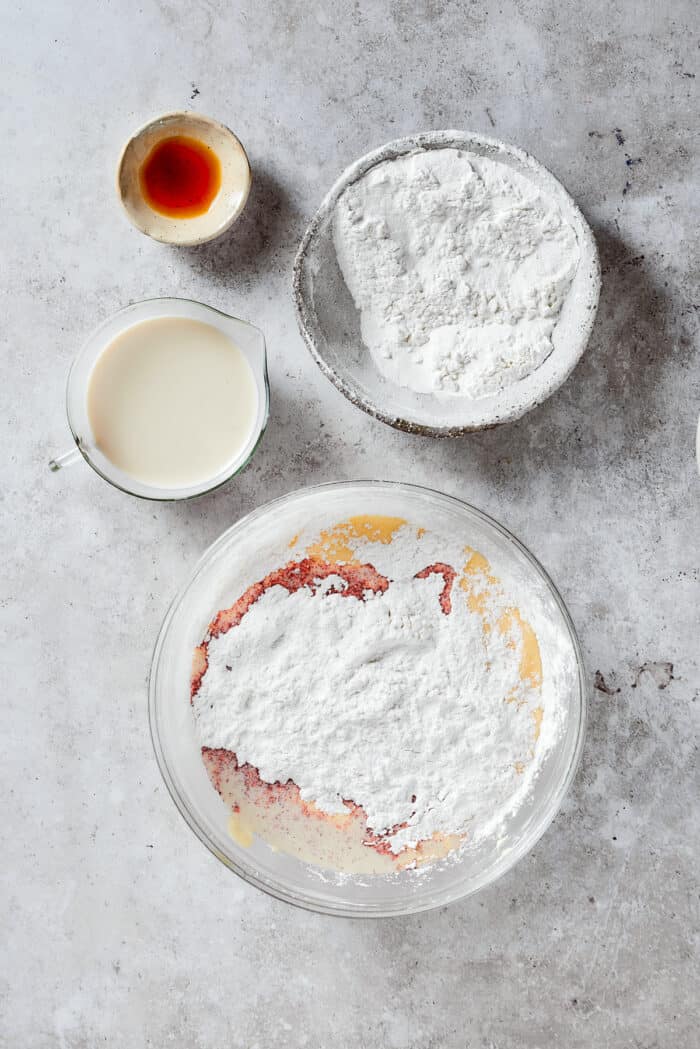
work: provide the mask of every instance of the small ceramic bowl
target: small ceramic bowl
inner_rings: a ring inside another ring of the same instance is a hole
[[[192,246],[210,241],[224,233],[234,223],[245,207],[252,181],[250,167],[246,153],[238,138],[224,125],[208,117],[193,113],[175,112],[151,121],[139,129],[129,140],[122,151],[117,170],[117,193],[131,223],[142,232],[160,242],[183,246]],[[177,135],[188,136],[199,140],[215,152],[221,164],[221,186],[209,209],[197,217],[175,218],[161,214],[152,209],[142,194],[139,175],[142,164],[155,145],[161,141]]]

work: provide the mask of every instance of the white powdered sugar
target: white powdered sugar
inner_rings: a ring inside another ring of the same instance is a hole
[[[575,231],[554,201],[546,196],[534,183],[505,164],[452,148],[416,152],[379,164],[345,190],[335,208],[333,235],[339,266],[361,316],[362,337],[382,375],[396,383],[415,391],[447,396],[482,397],[513,384],[539,367],[553,350],[553,332],[579,262],[579,248]]]
[[[267,783],[294,781],[304,798],[329,814],[345,811],[344,801],[362,806],[372,833],[387,836],[393,853],[438,834],[465,835],[472,842],[501,834],[507,818],[523,803],[562,724],[555,696],[549,696],[543,713],[540,685],[522,676],[523,636],[512,619],[512,607],[500,588],[492,588],[474,612],[457,575],[451,590],[451,611],[446,615],[439,601],[446,581],[440,573],[414,578],[416,550],[427,551],[411,528],[402,560],[400,535],[390,546],[374,545],[391,580],[384,593],[347,594],[347,581],[338,574],[291,593],[281,585],[272,586],[253,603],[236,626],[208,640],[208,668],[192,701],[202,745],[234,751],[240,764],[250,763]],[[412,571],[403,572],[410,558]]]

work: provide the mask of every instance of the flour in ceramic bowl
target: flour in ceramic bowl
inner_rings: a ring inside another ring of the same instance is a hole
[[[193,680],[193,706],[202,746],[235,754],[238,766],[252,766],[265,784],[294,782],[302,798],[324,814],[344,813],[350,804],[362,809],[374,845],[383,841],[393,854],[452,834],[474,842],[502,835],[508,818],[523,804],[562,728],[563,712],[555,692],[543,699],[543,672],[535,633],[476,551],[449,551],[454,567],[438,558],[448,550],[443,540],[396,518],[390,537],[353,551],[352,564],[329,564],[318,558],[324,552],[316,543],[312,559],[302,557],[250,587],[233,607],[218,614],[203,645],[207,654]],[[325,540],[325,551],[337,556],[350,534],[342,531]]]
[[[415,152],[379,164],[343,191],[334,211],[333,238],[340,269],[360,313],[362,337],[382,376],[419,393],[477,398],[492,394],[524,378],[540,366],[553,351],[553,333],[580,259],[576,232],[558,205],[529,179],[503,163],[450,147]]]

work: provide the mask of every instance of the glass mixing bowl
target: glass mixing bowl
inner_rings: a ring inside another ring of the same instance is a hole
[[[187,823],[214,855],[245,880],[278,898],[311,910],[335,915],[377,917],[408,914],[444,905],[485,887],[509,869],[530,850],[551,823],[574,776],[583,741],[585,717],[585,680],[581,651],[571,619],[555,587],[540,564],[505,528],[478,510],[458,500],[427,489],[399,483],[364,481],[323,485],[294,492],[257,509],[233,525],[208,549],[167,613],[155,647],[149,685],[149,718],[155,753],[168,790]],[[294,535],[311,527],[318,530],[361,513],[402,517],[429,530],[455,538],[482,553],[538,634],[545,676],[556,645],[558,693],[564,708],[564,727],[557,743],[549,752],[525,804],[509,819],[504,838],[474,847],[467,845],[446,859],[423,868],[382,875],[348,875],[322,869],[273,849],[257,837],[248,848],[235,842],[228,831],[230,812],[211,785],[201,758],[189,689],[192,654],[217,610],[229,606],[253,582],[264,575]]]

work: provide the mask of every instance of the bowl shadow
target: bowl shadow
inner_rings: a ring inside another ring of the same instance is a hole
[[[185,258],[192,268],[217,286],[252,282],[263,276],[269,276],[272,259],[285,243],[296,243],[301,217],[291,203],[287,192],[272,174],[264,169],[255,169],[248,201],[239,219],[224,235],[211,242],[193,247],[172,249]]]
[[[638,453],[637,444],[661,425],[657,410],[659,380],[665,369],[676,365],[672,352],[675,333],[671,331],[668,296],[646,267],[644,255],[636,253],[622,238],[603,228],[593,229],[600,254],[603,280],[597,318],[588,347],[567,382],[546,401],[516,421],[493,429],[443,442],[445,460],[456,465],[468,459],[470,469],[498,482],[499,467],[519,463],[523,474],[565,465],[578,471]]]

